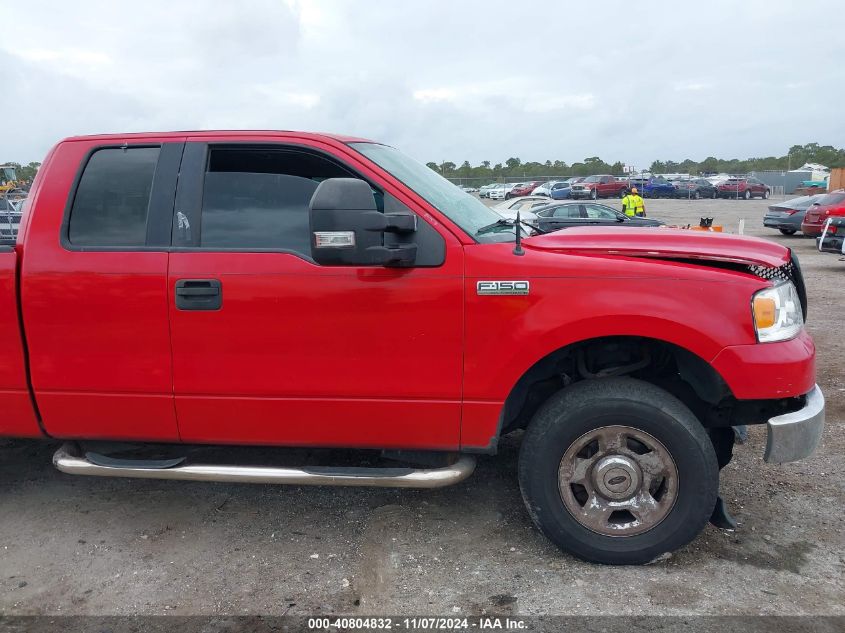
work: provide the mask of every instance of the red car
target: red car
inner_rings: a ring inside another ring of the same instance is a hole
[[[838,190],[829,193],[823,197],[817,202],[807,209],[801,225],[801,231],[806,236],[817,237],[821,235],[825,223],[828,217],[845,216],[845,190]],[[833,232],[837,231],[834,227]]]
[[[318,484],[434,488],[461,481],[472,474],[477,454],[494,455],[504,434],[523,429],[517,480],[532,520],[557,546],[589,561],[624,564],[644,563],[690,542],[720,510],[719,469],[730,461],[735,425],[767,425],[766,461],[779,463],[808,457],[818,444],[824,425],[825,400],[815,381],[815,345],[804,327],[807,294],[796,256],[785,245],[747,237],[661,228],[582,227],[542,235],[520,229],[431,170],[388,146],[358,138],[296,132],[206,132],[91,135],[62,141],[46,157],[32,188],[16,240],[0,241],[0,436],[63,440],[53,463],[66,474],[177,480],[309,485]],[[366,449],[366,467],[319,448]],[[281,459],[246,446],[310,448]],[[195,445],[242,446],[243,450],[209,453]],[[150,485],[124,488],[127,504]]]
[[[507,199],[515,197],[526,196],[531,194],[535,188],[539,187],[545,181],[532,181],[527,183],[523,183],[516,187],[506,194],[505,198]]]
[[[717,185],[716,195],[720,198],[739,198],[747,200],[755,197],[759,197],[763,199],[768,199],[771,192],[770,188],[756,178],[731,178]]]

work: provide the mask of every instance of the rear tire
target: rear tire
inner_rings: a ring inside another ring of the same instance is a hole
[[[750,200],[752,197],[751,191],[750,190],[746,190],[743,195],[744,199],[746,200]]]
[[[701,199],[701,194],[699,190],[696,190],[694,193],[694,198],[697,200]]]
[[[696,537],[709,520],[717,499],[719,479],[717,458],[711,440],[692,412],[674,396],[650,383],[628,378],[610,378],[580,382],[553,395],[537,412],[528,427],[521,446],[518,470],[523,499],[534,524],[559,548],[585,560],[603,564],[643,564],[668,551],[682,547]]]
[[[763,192],[762,199],[769,199],[770,195],[770,191],[767,189]]]
[[[797,229],[779,229],[780,232],[784,235],[794,235],[797,231]]]

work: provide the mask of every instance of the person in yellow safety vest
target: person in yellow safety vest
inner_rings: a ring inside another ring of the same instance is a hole
[[[630,191],[622,200],[622,209],[626,216],[633,217],[645,217],[645,207],[643,198],[638,195],[638,191],[636,187],[632,187]]]

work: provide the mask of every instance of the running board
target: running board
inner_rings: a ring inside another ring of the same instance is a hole
[[[269,484],[354,486],[408,488],[438,488],[458,483],[473,473],[476,463],[475,456],[461,455],[453,465],[432,469],[348,467],[277,467],[213,464],[187,464],[166,468],[147,468],[128,466],[108,466],[95,464],[79,454],[77,447],[70,442],[57,449],[52,461],[57,469],[67,474],[112,477]]]

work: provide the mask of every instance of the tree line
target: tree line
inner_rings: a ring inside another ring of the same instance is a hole
[[[817,142],[791,146],[785,155],[742,159],[724,159],[709,157],[701,161],[686,159],[681,161],[667,160],[654,160],[648,170],[654,173],[688,173],[693,175],[711,173],[731,173],[742,174],[754,171],[797,169],[806,163],[816,163],[830,167],[845,167],[845,150],[828,145],[821,146]],[[483,161],[475,167],[466,161],[459,165],[450,161],[426,163],[428,167],[450,179],[486,179],[495,180],[507,178],[541,179],[548,176],[563,177],[609,174],[619,175],[624,172],[624,164],[619,161],[609,163],[596,156],[571,164],[559,160],[540,162],[524,162],[515,156],[502,163],[491,164],[491,161]]]

